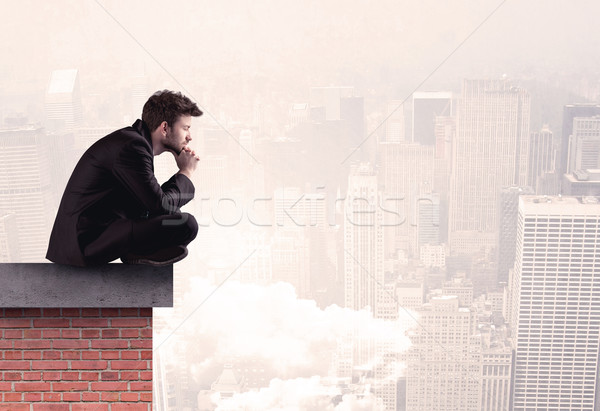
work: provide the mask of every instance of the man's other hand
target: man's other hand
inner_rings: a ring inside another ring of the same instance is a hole
[[[188,147],[186,147],[178,154],[180,155],[175,156],[176,162],[181,174],[185,175],[191,179],[191,176],[196,169],[200,158],[196,155],[195,151]]]

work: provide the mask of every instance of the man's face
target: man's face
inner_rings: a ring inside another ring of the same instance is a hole
[[[184,148],[192,138],[190,133],[191,123],[191,115],[181,115],[172,126],[167,126],[167,133],[164,144],[165,148],[174,152],[178,155]]]

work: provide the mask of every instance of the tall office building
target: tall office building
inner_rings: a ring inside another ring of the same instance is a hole
[[[545,177],[556,172],[555,162],[556,156],[556,150],[554,146],[552,131],[545,125],[540,131],[531,133],[528,179],[528,185],[533,188],[536,194],[552,194],[544,191],[544,185]]]
[[[51,147],[48,139],[42,128],[26,127],[25,128],[0,130],[0,210],[15,213],[16,223],[13,227],[17,230],[19,262],[39,262],[44,261],[51,227],[55,216],[57,204],[51,179],[53,165],[50,160]],[[13,234],[9,233],[12,239]]]
[[[515,252],[517,233],[518,210],[519,196],[523,195],[534,194],[533,190],[529,187],[506,187],[501,189],[500,198],[498,224],[498,242],[497,265],[498,269],[497,276],[497,281],[504,282],[508,281],[509,270],[513,268],[515,259]]]
[[[66,130],[71,130],[82,125],[83,112],[79,80],[78,69],[67,69],[65,70],[56,70],[52,72],[45,95],[46,127],[49,131]]]
[[[458,119],[456,136],[454,140],[453,167],[449,208],[449,242],[453,254],[468,254],[495,247],[499,196],[501,187],[516,185],[525,186],[527,181],[530,105],[530,96],[526,90],[513,86],[506,78],[497,80],[464,80],[461,99],[458,110]]]
[[[378,293],[384,292],[381,287],[384,281],[384,253],[383,222],[383,211],[380,206],[380,194],[378,190],[377,175],[369,164],[363,163],[351,170],[348,183],[348,193],[345,200],[344,239],[344,268],[345,272],[344,283],[345,306],[355,310],[359,310],[369,306],[373,313],[377,313]]]
[[[600,168],[600,115],[592,117],[577,117],[573,119],[573,130],[569,140],[569,151],[567,173],[572,173],[579,170],[594,169]]]
[[[513,411],[562,409],[575,410],[596,410],[599,404],[597,399],[600,326],[600,278],[598,271],[600,264],[600,245],[598,238],[600,231],[600,199],[596,197],[557,197],[523,196],[519,199],[519,212],[515,266],[511,281],[509,316],[512,331],[515,356]]]
[[[436,145],[436,135],[435,131],[436,121],[436,117],[441,116],[453,116],[452,92],[414,92],[413,97],[412,124],[412,142],[428,145]]]
[[[385,127],[385,142],[401,142],[405,141],[405,119],[402,101],[398,100],[391,100],[387,105]]]
[[[559,175],[562,175],[568,172],[567,169],[569,149],[569,139],[573,132],[573,121],[575,117],[592,117],[596,115],[600,115],[600,105],[596,104],[572,104],[568,105],[565,105],[563,110],[562,129],[561,143],[560,150]]]
[[[0,210],[0,263],[17,262],[19,261],[18,234],[16,223],[16,216],[14,212],[7,212]]]

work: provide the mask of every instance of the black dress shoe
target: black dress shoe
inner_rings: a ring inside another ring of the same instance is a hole
[[[178,245],[165,248],[148,255],[141,255],[129,253],[121,258],[121,261],[126,264],[138,264],[156,266],[163,266],[170,265],[183,259],[188,255],[188,249],[184,246]]]

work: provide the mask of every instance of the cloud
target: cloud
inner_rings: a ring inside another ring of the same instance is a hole
[[[214,382],[227,362],[251,360],[264,370],[265,384],[273,378],[279,378],[285,380],[304,377],[335,375],[335,363],[340,346],[350,347],[357,342],[371,340],[385,340],[387,353],[405,351],[410,343],[400,322],[386,321],[374,318],[369,310],[356,311],[332,305],[323,310],[318,307],[314,301],[297,298],[293,287],[287,283],[279,283],[263,286],[230,280],[215,292],[185,323],[181,332],[186,335],[188,362],[194,365],[193,372],[198,383],[207,389]],[[205,280],[197,278],[186,298],[184,313],[192,312],[216,287]],[[169,329],[158,330],[155,340],[159,346]],[[379,360],[371,355],[370,364],[353,364],[369,367]],[[174,327],[176,323],[172,321],[170,325]]]

